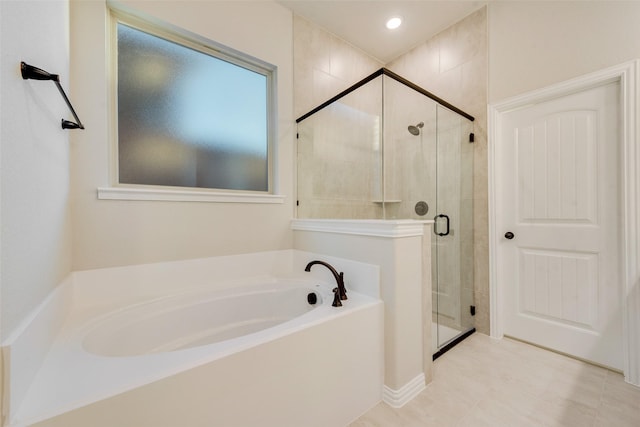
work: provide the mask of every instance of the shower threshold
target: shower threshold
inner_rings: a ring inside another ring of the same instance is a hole
[[[459,343],[472,334],[476,331],[474,327],[469,330],[461,333],[441,347],[436,350],[433,354],[432,360],[436,361],[435,360],[454,347]],[[435,335],[435,331],[431,332]],[[438,326],[434,324],[436,327]]]

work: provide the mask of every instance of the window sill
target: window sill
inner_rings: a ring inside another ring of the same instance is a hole
[[[157,189],[143,188],[114,187],[102,187],[97,189],[98,200],[125,200],[148,201],[176,201],[199,202],[230,203],[251,203],[274,204],[280,204],[284,203],[285,196],[281,195],[250,193],[231,193],[200,191]]]

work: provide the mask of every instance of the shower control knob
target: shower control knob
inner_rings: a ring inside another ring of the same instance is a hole
[[[504,236],[505,238],[510,240],[514,238],[514,233],[513,233],[509,231],[510,232],[506,232]]]
[[[424,216],[428,212],[429,208],[428,204],[424,201],[420,201],[418,202],[417,202],[414,209],[415,209],[415,213],[419,216]]]

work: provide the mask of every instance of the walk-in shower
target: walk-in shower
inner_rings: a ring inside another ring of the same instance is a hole
[[[435,219],[432,241],[433,337],[432,350],[436,356],[451,343],[473,330],[474,301],[473,296],[473,117],[387,69],[381,69],[298,119],[297,190],[297,218],[315,219]]]

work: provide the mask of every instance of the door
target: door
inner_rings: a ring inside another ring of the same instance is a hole
[[[496,250],[498,275],[503,291],[504,334],[617,369],[623,368],[619,251],[620,247],[620,221],[619,192],[620,146],[618,133],[619,107],[619,83],[610,83],[506,113],[499,127],[500,136],[496,144],[496,232],[501,234]]]
[[[470,135],[473,129],[471,121],[448,109],[438,105],[437,110],[437,138],[436,193],[434,234],[432,238],[432,298],[437,326],[437,346],[441,347],[463,333],[473,328],[473,320],[470,308],[473,304],[473,154],[474,145],[470,140]]]

